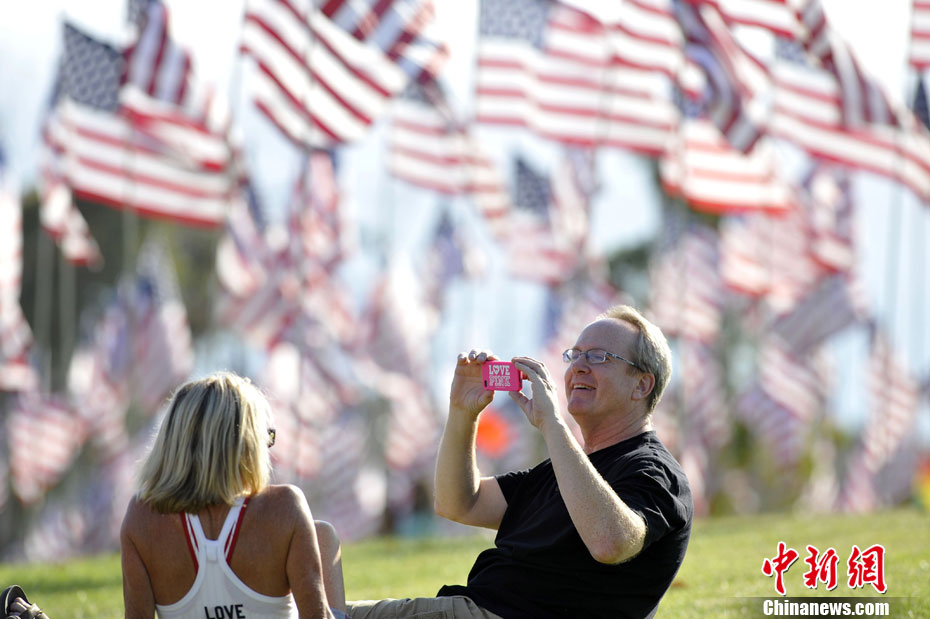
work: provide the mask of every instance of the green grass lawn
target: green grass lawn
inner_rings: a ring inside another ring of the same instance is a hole
[[[883,600],[890,602],[894,617],[930,617],[930,515],[909,509],[862,516],[794,516],[776,515],[718,518],[698,522],[681,572],[659,608],[659,617],[760,617],[763,597],[775,597],[774,580],[761,574],[762,561],[775,555],[780,540],[802,555],[784,576],[788,595],[834,598],[855,596],[878,597],[870,585],[852,591],[846,584],[846,561],[854,544],[863,549],[878,543],[885,547],[885,579],[888,589]],[[343,555],[348,597],[355,599],[430,596],[443,584],[463,583],[476,554],[492,543],[488,536],[448,539],[413,539],[381,538],[346,546]],[[52,619],[122,617],[119,558],[115,554],[57,564],[27,565],[0,565],[0,585],[21,584],[28,594],[48,611]],[[802,581],[808,544],[820,549],[835,548],[839,557],[839,586],[831,592],[807,589]]]

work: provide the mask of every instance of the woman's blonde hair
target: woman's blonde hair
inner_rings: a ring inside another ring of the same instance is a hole
[[[268,450],[270,407],[266,398],[249,380],[231,373],[219,372],[203,379],[189,382],[181,386],[174,395],[151,450],[140,471],[138,498],[160,513],[195,513],[210,505],[233,503],[239,496],[261,492],[268,484],[272,472]]]

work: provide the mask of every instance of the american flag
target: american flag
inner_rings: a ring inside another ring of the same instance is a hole
[[[494,161],[484,152],[475,138],[471,127],[457,121],[437,83],[412,84],[392,103],[388,168],[392,175],[411,184],[447,195],[463,195],[470,198],[486,221],[496,237],[506,230],[505,222],[511,207],[511,200],[508,189]]]
[[[480,4],[477,83],[476,88],[476,120],[481,123],[524,127],[543,137],[576,146],[612,146],[657,156],[677,123],[678,113],[670,98],[670,79],[660,71],[676,64],[669,58],[675,54],[673,20],[650,2],[639,2],[624,9],[640,19],[630,20],[616,17],[608,25],[593,16],[598,14],[596,5],[584,2],[582,8],[535,0],[483,0]]]
[[[779,470],[789,470],[796,466],[804,453],[816,419],[822,414],[829,381],[826,367],[822,358],[816,354],[800,356],[792,353],[777,336],[768,335],[761,344],[756,379],[739,397],[738,410],[741,417],[762,441]]]
[[[798,29],[797,19],[794,10],[786,0],[719,0],[715,4],[727,23],[761,28],[781,36],[792,37],[796,36]],[[685,0],[694,3],[696,0]]]
[[[77,414],[70,403],[58,397],[29,392],[20,394],[6,418],[7,435],[11,466],[11,476],[13,491],[24,504],[32,504],[39,500],[49,488],[53,487],[67,471],[77,456],[87,437],[87,428],[85,420]],[[37,457],[35,445],[42,445],[42,457]]]
[[[221,291],[215,310],[218,321],[239,334],[259,349],[270,350],[277,343],[283,340],[297,319],[299,283],[295,278],[291,266],[290,247],[269,245],[265,227],[259,223],[263,220],[255,194],[247,191],[248,201],[236,200],[230,208],[226,233],[218,244],[216,258],[216,272]]]
[[[771,125],[773,134],[794,143],[814,157],[877,173],[904,184],[923,200],[930,198],[930,135],[919,129],[916,118],[901,115],[904,129],[872,123],[859,127],[849,127],[844,123],[842,94],[834,77],[826,70],[813,65],[796,42],[780,38],[776,42],[776,58],[773,62],[774,107]]]
[[[208,172],[227,172],[234,176],[235,154],[228,137],[231,119],[227,103],[211,88],[207,88],[195,76],[192,57],[188,50],[175,43],[170,34],[168,9],[160,2],[154,1],[148,4],[142,29],[137,40],[123,52],[125,62],[120,93],[121,112],[131,120],[134,128],[153,138],[170,150],[171,156],[195,168],[199,167]]]
[[[135,275],[129,286],[129,305],[131,316],[131,348],[133,356],[133,382],[135,397],[145,413],[154,414],[162,404],[166,395],[186,379],[193,366],[194,357],[191,334],[173,266],[165,249],[154,240],[148,240],[141,250]]]
[[[679,367],[682,388],[681,401],[685,440],[696,439],[710,453],[715,453],[730,440],[732,423],[729,419],[726,392],[726,377],[719,352],[713,342],[690,337],[686,335],[680,339],[678,348],[680,356]]]
[[[815,238],[805,200],[801,200],[797,208],[776,215],[757,213],[728,217],[721,226],[721,274],[727,287],[740,293],[755,298],[764,298],[771,309],[779,315],[789,312],[799,300],[811,291],[828,272],[815,258]]]
[[[761,142],[747,155],[734,148],[708,119],[689,115],[683,121],[679,131],[660,160],[661,184],[670,195],[682,197],[694,210],[718,214],[753,211],[782,211],[793,207],[795,198],[788,183],[779,176],[776,155],[771,142]]]
[[[91,234],[87,222],[71,198],[71,191],[65,183],[60,181],[53,181],[46,189],[40,208],[40,218],[43,229],[58,245],[64,257],[73,264],[80,266],[87,266],[97,269],[102,266],[103,258],[97,243]]]
[[[833,272],[848,272],[854,268],[856,256],[854,241],[854,218],[850,174],[848,170],[833,166],[817,165],[807,176],[804,182],[813,236],[812,254],[814,259],[827,270]]]
[[[376,534],[382,529],[387,499],[387,477],[383,467],[374,466],[368,461],[376,450],[377,439],[368,420],[356,411],[346,411],[333,423],[322,428],[319,437],[321,445],[320,454],[322,465],[318,478],[308,485],[308,497],[315,517],[327,520],[335,526],[341,538],[353,540]]]
[[[372,288],[362,317],[357,346],[359,353],[367,353],[367,357],[382,367],[409,377],[422,378],[428,370],[427,354],[421,343],[428,341],[436,325],[437,315],[434,307],[426,302],[416,276],[410,267],[396,263],[388,266],[385,272]]]
[[[334,153],[327,151],[317,150],[308,154],[291,198],[291,219],[292,230],[299,242],[302,260],[312,261],[327,271],[332,271],[351,252],[349,222],[345,214],[337,179],[337,170]]]
[[[737,152],[749,153],[764,134],[769,114],[767,96],[770,80],[766,66],[743,48],[730,32],[718,10],[710,3],[698,5],[679,1],[676,5],[679,20],[686,37],[685,53],[689,62],[701,68],[705,78],[705,89],[699,96],[705,100],[708,117]]]
[[[897,125],[901,122],[879,83],[865,72],[850,46],[840,39],[828,22],[820,0],[804,0],[796,11],[800,22],[798,39],[813,58],[833,75],[839,88],[843,125],[848,128],[854,129],[870,125]]]
[[[571,161],[564,160],[551,178],[534,170],[524,159],[518,157],[514,166],[514,209],[511,213],[507,235],[503,241],[508,255],[511,276],[556,286],[565,281],[583,264],[588,232],[588,198],[579,187]]]
[[[309,154],[302,173],[295,186],[289,209],[288,221],[289,243],[288,268],[298,287],[296,298],[298,313],[291,340],[315,347],[314,341],[327,341],[347,346],[355,337],[357,319],[351,299],[338,280],[338,268],[352,250],[349,229],[350,218],[346,218],[337,182],[337,173],[333,152],[318,150]]]
[[[444,294],[448,286],[458,278],[470,279],[483,270],[486,262],[486,256],[476,246],[465,238],[461,225],[456,221],[451,206],[446,205],[441,211],[433,233],[432,240],[425,253],[421,275],[427,296],[435,307],[441,311],[444,305]]]
[[[439,421],[425,385],[429,374],[428,350],[422,344],[430,340],[437,323],[436,309],[426,301],[413,273],[397,264],[391,266],[372,291],[362,320],[363,328],[357,348],[358,376],[371,391],[383,398],[385,405],[385,458],[392,468],[416,475],[426,472],[437,444]]]
[[[723,283],[728,289],[753,298],[762,298],[771,290],[774,274],[772,265],[767,252],[770,248],[771,231],[768,226],[771,218],[757,214],[742,214],[728,216],[722,219],[719,226],[720,244],[720,272]]]
[[[699,341],[712,342],[717,338],[721,328],[724,295],[719,270],[719,241],[717,232],[711,228],[695,223],[690,225],[676,238],[670,240],[664,250],[660,250],[650,268],[650,313],[652,318],[667,336],[680,336]]]
[[[887,466],[914,428],[920,397],[919,385],[891,346],[887,336],[881,329],[876,329],[873,335],[869,362],[865,368],[867,385],[869,390],[869,415],[862,433],[861,449],[854,458],[845,481],[841,498],[841,506],[848,510],[859,511],[873,508],[878,495],[875,485],[878,474],[883,467]]]
[[[3,149],[0,147],[0,390],[26,390],[36,387],[38,379],[27,358],[32,342],[32,333],[22,311],[20,303],[23,251],[22,208],[18,192],[7,171]]]
[[[114,456],[129,445],[129,439],[125,418],[130,402],[130,377],[132,362],[130,347],[130,321],[122,295],[114,294],[113,299],[107,304],[98,320],[93,333],[75,350],[70,363],[68,377],[68,390],[75,402],[82,402],[78,413],[86,420],[92,441],[105,456]]]
[[[318,7],[295,0],[251,0],[247,3],[240,50],[254,59],[258,67],[252,88],[255,104],[289,139],[306,148],[325,147],[359,140],[386,109],[387,103],[411,81],[426,79],[437,74],[447,54],[445,47],[435,41],[429,29],[433,14],[432,4],[427,0],[360,1],[330,0]]]
[[[69,24],[64,25],[65,48],[57,91],[58,98],[46,124],[44,137],[51,151],[50,174],[58,175],[66,181],[77,197],[134,211],[142,215],[165,218],[195,225],[215,226],[222,222],[227,202],[234,186],[226,172],[206,170],[196,162],[178,158],[172,148],[135,128],[130,120],[120,112],[119,92],[124,66],[123,52],[96,40]]]
[[[911,15],[910,48],[909,53],[909,65],[921,71],[930,67],[930,3],[926,0],[913,0]]]
[[[772,326],[774,332],[782,337],[791,352],[798,355],[803,355],[814,349],[835,334],[854,324],[862,322],[868,314],[865,297],[858,280],[853,273],[842,273],[823,278],[813,287],[788,311],[777,317]]]

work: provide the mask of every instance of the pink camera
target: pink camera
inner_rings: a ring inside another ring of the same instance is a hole
[[[484,390],[520,391],[522,385],[522,378],[520,372],[512,362],[494,361],[486,362],[482,367],[482,374]]]

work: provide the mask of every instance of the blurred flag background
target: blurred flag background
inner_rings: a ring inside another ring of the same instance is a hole
[[[875,12],[838,0],[505,0],[434,2],[430,0],[210,0],[108,0],[77,6],[52,1],[5,16],[0,33],[0,558],[41,560],[114,548],[134,469],[174,387],[188,378],[225,368],[250,376],[272,399],[278,440],[273,452],[277,480],[303,487],[316,517],[331,520],[346,540],[382,533],[457,532],[459,527],[431,518],[432,469],[456,353],[477,347],[543,359],[560,384],[561,355],[588,321],[615,302],[636,304],[664,330],[676,355],[673,380],[655,415],[655,426],[689,473],[700,515],[786,510],[869,511],[911,501],[928,502],[930,346],[927,234],[930,230],[930,122],[924,77],[930,65],[930,8],[920,0],[897,0]],[[477,451],[486,474],[531,466],[546,456],[540,439],[509,400],[500,398],[482,415]]]

